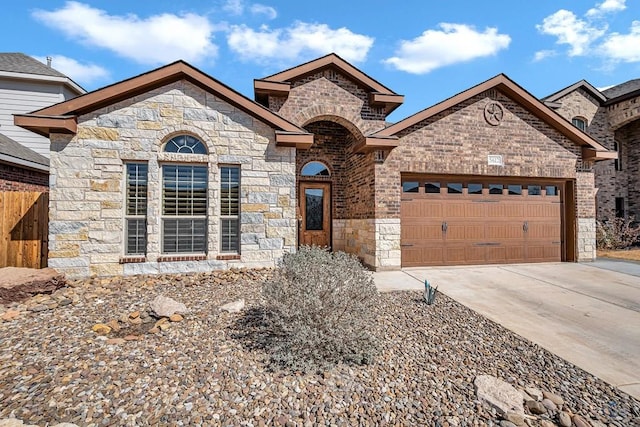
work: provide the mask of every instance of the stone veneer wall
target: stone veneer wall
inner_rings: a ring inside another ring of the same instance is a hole
[[[77,136],[54,134],[51,138],[51,173],[49,266],[65,273],[70,277],[103,276],[124,274],[203,271],[214,268],[271,266],[287,251],[294,251],[296,247],[296,228],[295,149],[275,147],[275,133],[269,126],[211,94],[185,81],[180,81],[104,108],[79,118]],[[161,163],[185,161],[207,164],[209,176],[208,199],[208,250],[205,259],[194,257],[168,258],[164,262],[160,251],[161,209]],[[146,257],[139,262],[122,263],[124,254],[124,163],[128,161],[149,162],[149,178],[147,221],[148,240]],[[241,253],[239,259],[219,259],[219,165],[241,165]],[[188,155],[161,152],[161,145],[174,134],[190,133],[202,140],[209,150],[209,155]]]
[[[596,210],[594,193],[595,189],[594,184],[595,180],[593,172],[578,172],[576,175],[576,195],[577,235],[577,261],[593,261],[596,257]]]

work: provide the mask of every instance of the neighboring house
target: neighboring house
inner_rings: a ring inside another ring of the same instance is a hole
[[[49,140],[41,136],[14,125],[13,114],[24,113],[49,106],[75,97],[85,93],[84,89],[79,86],[68,77],[52,68],[50,63],[46,65],[32,57],[21,53],[0,53],[0,133],[30,149],[48,158],[49,154]]]
[[[597,193],[597,217],[602,220],[618,217],[630,217],[640,218],[640,78],[600,91],[587,82],[582,80],[543,99],[545,103],[580,129],[590,135],[607,148],[618,153],[618,159],[598,163],[594,168]]]
[[[403,102],[403,97],[332,54],[254,82],[257,103],[189,65],[180,61],[50,107],[16,116],[15,124],[51,139],[51,173],[49,265],[73,277],[166,272],[191,272],[219,268],[272,266],[285,253],[303,244],[323,245],[355,254],[373,269],[398,269],[404,266],[594,260],[595,252],[594,162],[616,156],[502,74],[390,126],[385,117]]]

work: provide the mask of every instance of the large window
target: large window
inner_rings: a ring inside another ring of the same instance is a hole
[[[146,228],[148,165],[144,163],[128,163],[126,166],[126,187],[125,238],[126,242],[125,255],[144,255],[146,252],[146,243],[147,239]]]
[[[240,207],[240,168],[237,166],[224,166],[220,168],[221,174],[221,209],[220,213],[221,217],[221,252],[239,253],[240,229],[239,223]]]
[[[162,165],[163,174],[162,201],[162,253],[205,253],[206,249],[207,235],[206,236],[207,222],[206,214],[207,208],[207,166],[179,165]]]

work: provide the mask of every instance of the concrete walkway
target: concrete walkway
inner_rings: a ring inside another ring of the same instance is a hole
[[[399,271],[374,273],[374,279],[380,291],[416,289],[423,290],[425,278],[445,294],[470,308],[635,397],[640,400],[640,264],[605,260],[599,260],[593,264],[559,263],[451,267],[415,268]]]

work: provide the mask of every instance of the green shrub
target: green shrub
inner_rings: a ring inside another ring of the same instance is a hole
[[[363,268],[356,256],[340,252],[330,252],[323,248],[302,246],[296,253],[285,254],[274,277],[268,280],[263,287],[263,295],[265,302],[265,322],[272,335],[271,344],[268,349],[273,363],[295,370],[307,371],[325,368],[340,362],[363,364],[370,363],[377,350],[372,330],[375,322],[374,308],[377,303],[378,295],[371,273]]]
[[[597,221],[596,226],[596,231],[597,247],[600,249],[626,249],[640,242],[640,226],[635,225],[634,217],[626,218],[615,218],[604,221]]]

